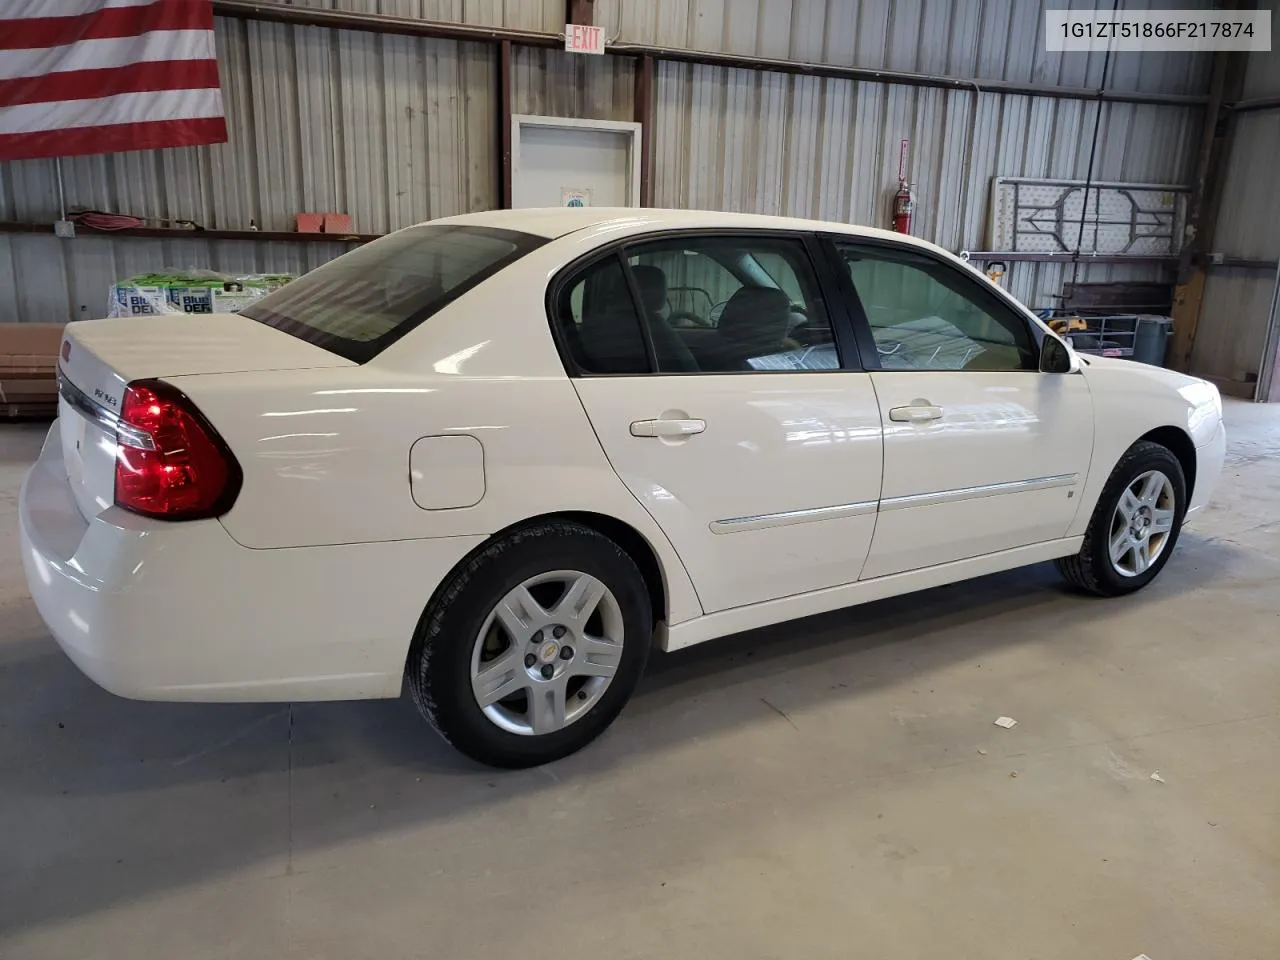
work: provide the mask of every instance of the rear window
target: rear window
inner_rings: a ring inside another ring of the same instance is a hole
[[[473,226],[425,224],[401,230],[369,243],[306,274],[243,310],[242,314],[358,363],[366,362],[467,291],[547,241],[541,237],[514,231]]]

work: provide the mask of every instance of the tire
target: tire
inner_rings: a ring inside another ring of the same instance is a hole
[[[586,526],[569,521],[548,521],[515,531],[479,549],[437,591],[418,625],[406,668],[410,690],[420,711],[448,742],[474,760],[499,768],[527,768],[560,759],[588,745],[612,723],[631,695],[643,671],[652,641],[653,612],[644,579],[632,558],[609,538]],[[596,598],[584,600],[585,618],[571,610],[580,597]],[[505,696],[488,704],[480,701],[501,694]]]
[[[1158,576],[1174,550],[1186,511],[1187,499],[1185,475],[1177,457],[1163,445],[1141,440],[1129,448],[1121,458],[1104,487],[1088,526],[1079,554],[1057,560],[1056,565],[1067,582],[1078,589],[1102,596],[1120,596],[1141,589]],[[1132,536],[1132,529],[1118,513],[1123,496],[1143,492],[1152,475],[1158,475],[1168,482],[1149,506],[1145,536]],[[1145,541],[1148,559],[1144,567],[1133,548]],[[1122,551],[1119,561],[1112,558],[1113,546]],[[1168,530],[1159,529],[1168,521]],[[1141,480],[1143,484],[1131,490]]]

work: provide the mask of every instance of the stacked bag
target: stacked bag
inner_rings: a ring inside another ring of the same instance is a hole
[[[145,274],[118,281],[111,289],[108,305],[108,317],[151,315],[236,313],[294,278],[290,274],[262,274],[228,275],[205,271],[194,270]]]

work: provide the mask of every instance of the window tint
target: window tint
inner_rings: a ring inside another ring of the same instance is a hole
[[[471,288],[547,241],[542,238],[513,231],[469,226],[427,224],[401,230],[363,246],[304,275],[242,311],[244,315],[357,362],[365,362]]]
[[[630,254],[629,263],[633,266],[651,267],[660,270],[667,284],[666,300],[660,311],[672,327],[707,326],[714,306],[725,301],[742,285],[729,270],[701,252],[676,248],[658,248]]]
[[[802,300],[804,295],[801,289],[796,275],[785,257],[775,252],[757,252],[752,256],[756,262],[768,275],[772,281],[786,292],[793,302],[798,302]]]
[[[591,265],[570,281],[561,293],[557,319],[563,341],[580,371],[597,374],[640,374],[650,372],[651,368],[640,323],[621,263],[616,256],[609,256]]]
[[[754,372],[839,369],[833,333],[807,253],[801,241],[745,235],[664,240],[627,247],[627,259],[641,297],[645,321],[652,336],[659,372]]]
[[[1038,369],[1038,349],[1026,321],[982,290],[976,281],[951,267],[910,251],[837,244],[869,323],[883,370],[970,370],[1005,371]]]

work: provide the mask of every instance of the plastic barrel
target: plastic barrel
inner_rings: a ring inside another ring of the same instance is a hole
[[[1139,318],[1134,341],[1133,359],[1150,365],[1163,366],[1168,339],[1172,335],[1173,323],[1172,318],[1157,316],[1143,316]]]

